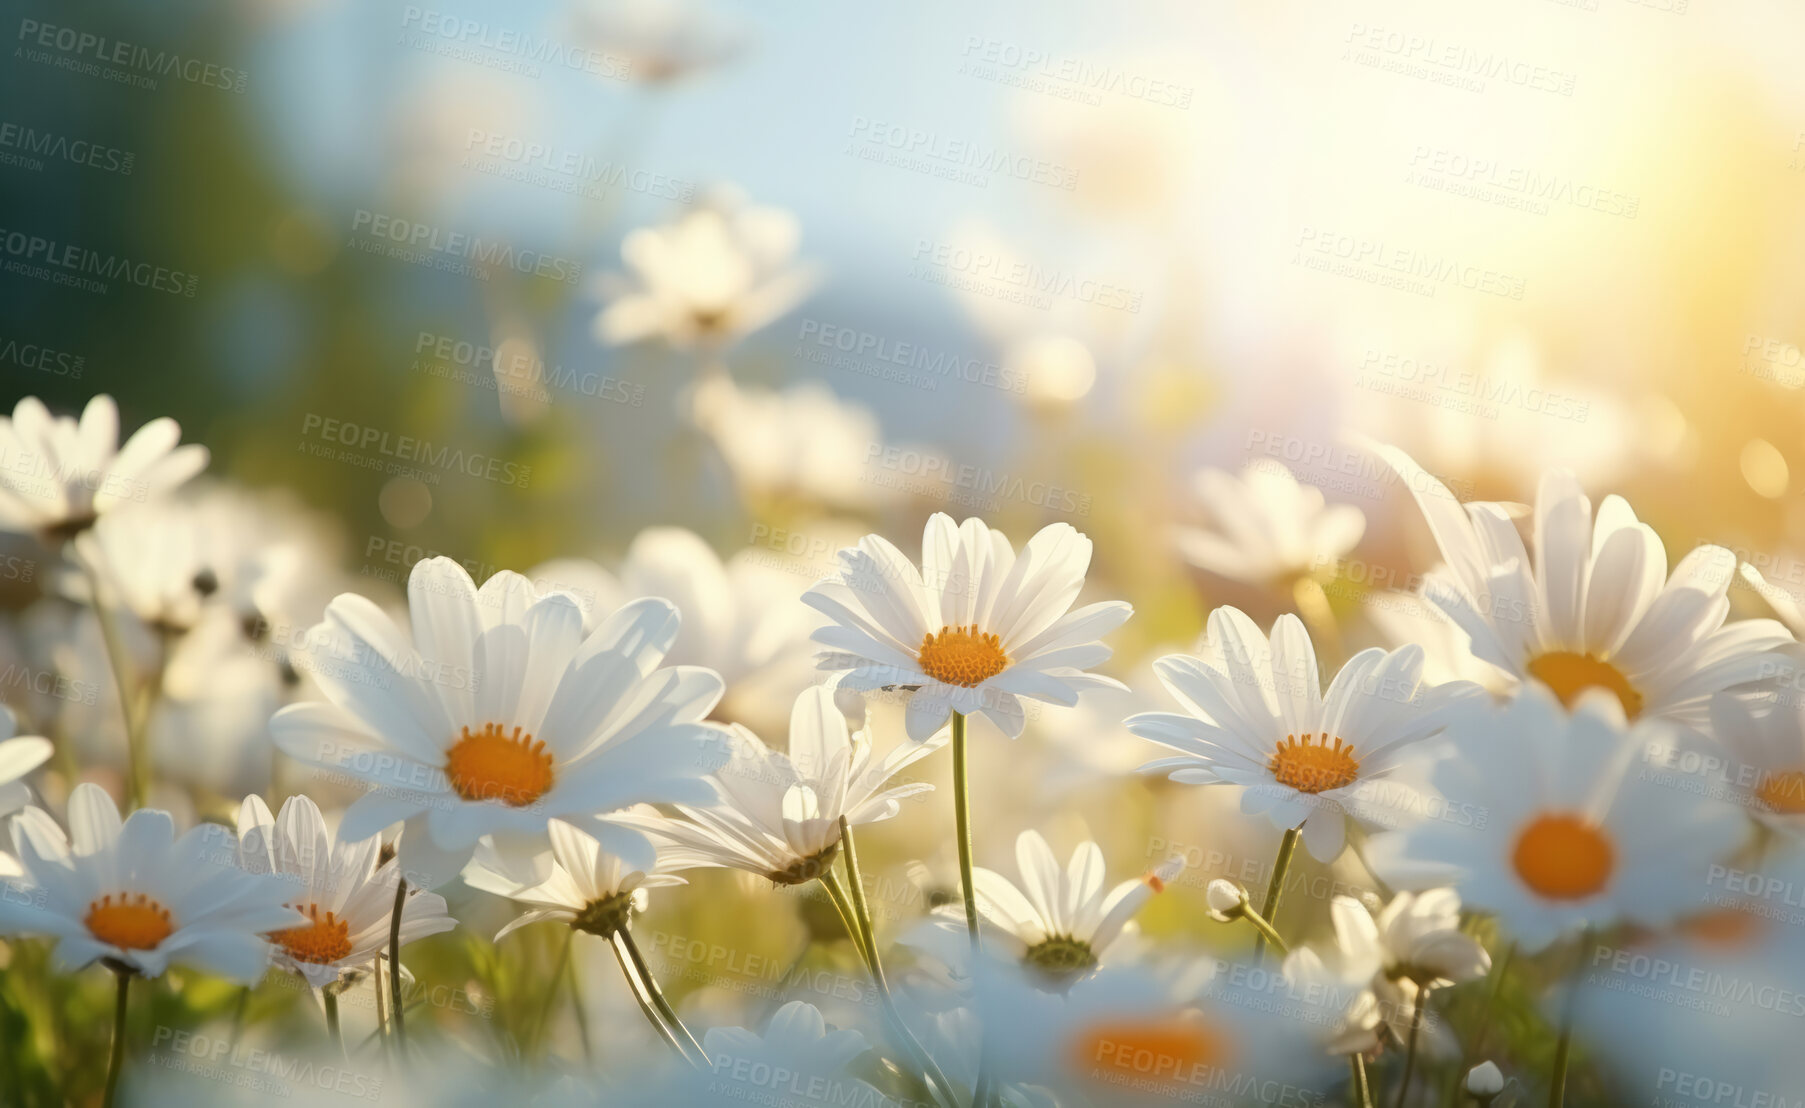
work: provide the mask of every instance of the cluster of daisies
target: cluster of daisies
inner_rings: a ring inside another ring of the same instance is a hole
[[[276,528],[236,547],[201,498],[178,492],[207,462],[165,419],[120,443],[113,402],[97,397],[77,422],[27,398],[0,427],[0,525],[41,541],[74,614],[48,631],[100,645],[94,697],[62,697],[123,768],[114,791],[79,776],[89,754],[0,725],[0,813],[12,848],[0,858],[0,937],[47,941],[63,974],[98,963],[116,975],[118,1003],[106,1100],[120,1087],[131,985],[179,967],[244,986],[289,974],[315,997],[333,1049],[345,1053],[339,998],[362,984],[375,996],[378,1040],[400,1070],[426,1060],[407,1040],[406,946],[460,926],[439,891],[456,882],[514,904],[495,941],[536,923],[562,930],[560,969],[533,987],[552,994],[577,935],[606,944],[664,1054],[563,1067],[560,1081],[521,1086],[544,1102],[1012,1105],[1198,1102],[1295,1104],[1435,1101],[1428,1072],[1459,1074],[1472,1101],[1545,1088],[1560,1101],[1591,942],[1658,944],[1713,916],[1712,875],[1788,852],[1805,827],[1805,711],[1798,697],[1798,641],[1784,619],[1729,619],[1736,557],[1706,545],[1669,570],[1663,544],[1619,497],[1594,505],[1567,475],[1545,476],[1533,505],[1462,503],[1399,451],[1377,447],[1428,520],[1441,560],[1414,597],[1417,640],[1332,661],[1340,641],[1322,570],[1360,540],[1365,520],[1269,467],[1201,482],[1216,518],[1178,535],[1176,549],[1212,573],[1277,587],[1298,606],[1265,630],[1233,606],[1215,609],[1196,649],[1157,660],[1158,696],[1096,673],[1132,609],[1120,601],[1081,602],[1093,544],[1068,524],[1047,525],[1019,548],[979,519],[929,518],[917,559],[876,534],[856,539],[799,599],[749,561],[724,563],[686,531],[647,531],[616,572],[573,559],[475,581],[456,561],[429,557],[413,566],[399,609],[343,590],[303,627],[305,540]],[[1214,879],[1198,911],[1247,941],[1233,960],[1178,954],[1147,941],[1134,917],[1186,869],[1181,856],[1112,882],[1095,841],[1062,858],[1035,828],[1020,829],[1012,874],[976,865],[971,807],[1021,783],[972,778],[967,744],[1014,741],[1039,707],[1126,695],[1163,707],[1112,721],[1167,752],[1141,769],[1183,785],[1228,786],[1281,835],[1265,889]],[[728,868],[823,897],[869,979],[874,1004],[843,1027],[806,1001],[786,1002],[753,1027],[701,1026],[668,998],[633,926],[652,898],[701,867]],[[267,687],[227,684],[263,716],[254,732],[306,773],[275,812],[258,791],[237,802],[236,824],[194,816],[166,781],[201,755],[178,740],[210,712],[192,710],[247,651],[276,674]],[[1553,1068],[1506,1075],[1444,1018],[1438,998],[1551,952]],[[881,944],[856,838],[913,799],[931,800],[951,896]],[[1299,846],[1320,864],[1361,870],[1390,896],[1333,896],[1330,934],[1304,944],[1281,905]],[[874,735],[866,698],[902,698],[902,735]],[[43,773],[59,779],[61,818],[32,801]],[[1731,766],[1707,788],[1665,768]]]

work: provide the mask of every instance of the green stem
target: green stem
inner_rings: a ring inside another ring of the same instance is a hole
[[[1241,917],[1255,929],[1259,936],[1258,942],[1270,942],[1281,956],[1288,954],[1288,947],[1278,932],[1268,920],[1250,906],[1246,906],[1241,911]]]
[[[1372,1097],[1363,1057],[1358,1053],[1349,1054],[1350,1071],[1352,1086],[1352,1098],[1356,1108],[1372,1108]]]
[[[856,848],[849,822],[841,816],[841,843],[850,889],[851,922],[856,928],[854,939],[863,954],[887,1018],[893,1025],[901,1046],[927,1078],[937,1099],[944,1097],[945,1103],[952,1104],[953,1088],[941,1069],[908,1028],[895,1004],[878,951],[874,925],[863,888]],[[821,880],[830,897],[838,903],[847,899],[844,890],[838,888],[838,878],[830,870]]]
[[[1285,881],[1300,837],[1302,824],[1297,827],[1287,829],[1283,834],[1270,881],[1259,915],[1267,925],[1267,930],[1275,930],[1276,919]],[[1265,933],[1257,940],[1254,950],[1254,959],[1257,963],[1264,956]]]
[[[625,946],[620,940],[624,930],[615,932],[610,943],[624,976],[645,1017],[676,1054],[693,1067],[701,1068],[696,1059],[689,1054],[672,1029],[664,1020],[656,1009],[644,982],[639,976],[627,954]]]
[[[323,991],[324,1013],[330,1039],[341,1056],[345,1056],[345,1050],[340,1023],[338,995],[329,989]]]
[[[567,963],[568,988],[574,1016],[586,1065],[594,1063],[587,1014],[583,999],[575,953],[573,949]]]
[[[1419,987],[1416,992],[1414,1008],[1407,1038],[1407,1045],[1401,1080],[1393,1108],[1403,1108],[1414,1069],[1420,1030],[1426,1006],[1427,991]]]
[[[1549,1099],[1549,1108],[1563,1108],[1570,1058],[1574,1000],[1577,994],[1577,984],[1570,982],[1568,986],[1568,995],[1563,1004],[1563,1012],[1559,1038],[1554,1060]]]
[[[623,926],[617,932],[617,937],[642,980],[656,1009],[674,1031],[678,1032],[694,1051],[695,1057],[706,1063],[707,1053],[683,1022],[658,985],[650,969],[628,929]]]
[[[973,876],[973,850],[970,823],[967,754],[967,722],[964,713],[954,712],[951,716],[953,773],[953,791],[961,887],[968,931],[973,952],[977,953],[980,947],[978,914]]]
[[[1486,1002],[1479,1017],[1479,1024],[1466,1058],[1468,1066],[1475,1064],[1474,1059],[1482,1059],[1490,1024],[1506,974],[1516,950],[1516,945],[1514,941],[1506,946],[1502,954],[1494,960],[1490,970]],[[1456,1067],[1449,1082],[1443,1099],[1444,1105],[1450,1108],[1458,1103],[1464,1080],[1464,1067]]]
[[[399,958],[400,932],[407,886],[407,880],[398,874],[396,895],[391,915],[389,940],[391,1029],[394,1037],[397,1055],[405,1067],[408,1061],[401,983],[402,978]]]
[[[575,932],[574,928],[566,928],[566,933],[555,966],[546,985],[529,1044],[533,1053],[536,1053],[544,1032],[559,985],[568,964]]]
[[[246,1017],[248,1005],[253,986],[245,986],[241,990],[235,1003],[231,1025],[230,1040],[232,1056],[236,1056],[236,1052]]]
[[[128,1005],[129,987],[132,974],[128,971],[115,971],[117,979],[116,1005],[110,1057],[102,1103],[103,1108],[111,1108],[114,1103],[123,1061]]]
[[[375,996],[376,1034],[380,1039],[381,1047],[385,1060],[392,1058],[389,1040],[387,1014],[387,1003],[381,957],[379,956],[372,962],[372,984]]]
[[[100,627],[103,643],[119,700],[126,738],[128,803],[133,810],[143,805],[148,786],[147,768],[143,763],[142,738],[134,703],[138,699],[133,690],[133,681],[128,673],[126,653],[115,622],[103,601],[99,570],[90,559],[75,551],[72,543],[71,548],[75,561],[81,566],[88,581],[91,604]]]

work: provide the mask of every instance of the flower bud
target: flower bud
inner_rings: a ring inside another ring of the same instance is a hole
[[[1503,1076],[1496,1064],[1488,1060],[1472,1068],[1467,1075],[1465,1083],[1466,1091],[1473,1096],[1487,1102],[1502,1091],[1504,1084]]]
[[[1220,878],[1211,881],[1206,890],[1206,901],[1212,914],[1220,919],[1230,919],[1238,916],[1246,900],[1246,892],[1232,881]]]

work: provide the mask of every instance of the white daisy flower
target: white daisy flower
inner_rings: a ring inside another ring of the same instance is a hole
[[[239,865],[249,873],[279,877],[289,888],[289,904],[307,918],[304,924],[268,933],[276,966],[303,977],[313,988],[323,988],[374,962],[388,947],[399,867],[393,857],[379,866],[380,840],[374,836],[353,842],[331,836],[319,808],[307,796],[295,795],[284,803],[278,818],[259,797],[254,795],[243,800],[237,817]],[[402,944],[455,928],[442,897],[434,893],[413,890],[404,900],[399,938]]]
[[[841,685],[859,691],[892,686],[912,687],[905,716],[907,735],[920,741],[944,727],[952,713],[982,713],[1010,738],[1020,735],[1026,721],[1021,697],[1072,706],[1085,688],[1123,688],[1119,682],[1085,671],[1106,661],[1112,651],[1097,640],[1125,622],[1133,612],[1126,602],[1108,601],[1070,609],[1083,586],[1092,551],[1091,541],[1066,523],[1048,525],[1031,538],[1018,556],[1006,537],[974,516],[957,527],[949,516],[936,512],[926,524],[920,569],[883,537],[871,534],[839,554],[839,571],[811,588],[802,598],[833,621],[812,636],[827,649],[817,660],[821,669],[842,672]]]
[[[1722,693],[1712,699],[1710,735],[1730,757],[1721,779],[1736,794],[1751,817],[1775,830],[1805,839],[1805,701],[1790,692],[1770,690],[1764,693]]]
[[[52,416],[41,401],[32,396],[19,400],[10,418],[0,416],[0,529],[38,533],[53,543],[67,539],[91,526],[102,515],[122,505],[151,500],[178,486],[205,469],[209,456],[204,445],[179,446],[180,426],[165,416],[141,426],[122,446],[118,443],[118,411],[110,395],[91,398],[80,419]]]
[[[177,839],[169,812],[139,808],[123,823],[111,798],[99,786],[84,782],[70,794],[68,837],[40,809],[26,809],[13,822],[13,843],[23,872],[0,897],[0,934],[44,936],[56,940],[55,961],[59,969],[72,972],[100,959],[147,977],[160,975],[175,962],[242,984],[260,979],[270,959],[266,933],[308,922],[284,901],[291,889],[279,880],[245,873],[234,864],[228,832],[214,824],[199,825]]]
[[[625,72],[609,75],[654,85],[666,84],[723,64],[738,51],[741,34],[726,24],[715,10],[694,0],[579,0],[569,17],[573,34],[606,56],[623,60]]]
[[[1469,714],[1449,725],[1450,753],[1431,770],[1430,781],[1443,796],[1458,803],[1448,818],[1428,820],[1369,840],[1364,858],[1375,874],[1394,887],[1409,889],[1453,885],[1466,906],[1495,913],[1504,927],[1528,951],[1540,950],[1570,931],[1629,922],[1659,928],[1697,903],[1695,883],[1675,876],[1702,873],[1744,839],[1747,824],[1736,808],[1708,794],[1670,787],[1640,764],[1645,751],[1670,739],[1671,731],[1652,721],[1628,725],[1615,699],[1601,692],[1588,695],[1570,713],[1547,691],[1529,687],[1501,711]]]
[[[748,728],[732,726],[733,757],[711,780],[717,796],[707,805],[675,805],[683,819],[637,814],[620,817],[621,824],[643,830],[665,845],[662,854],[670,865],[731,867],[762,875],[781,884],[799,884],[818,878],[831,867],[840,849],[842,817],[855,827],[890,819],[899,813],[901,800],[932,790],[929,782],[890,783],[899,772],[944,746],[946,735],[918,743],[903,743],[876,763],[869,733],[851,729],[834,702],[833,689],[818,686],[802,692],[793,706],[787,753],[769,750]]]
[[[1757,567],[1748,563],[1742,563],[1738,568],[1739,576],[1761,599],[1778,620],[1797,638],[1805,638],[1805,608],[1801,608],[1799,600],[1785,589],[1767,580]]]
[[[997,1082],[1041,1087],[1078,1098],[1079,1103],[1118,1105],[1166,1105],[1221,1096],[1232,1090],[1236,1102],[1256,1098],[1256,1090],[1281,1088],[1298,1103],[1326,1102],[1324,1079],[1333,1069],[1302,1051],[1302,1023],[1272,1002],[1272,996],[1237,984],[1198,979],[1198,973],[1129,965],[1105,966],[1061,990],[1044,990],[1032,972],[984,959],[975,980],[975,1002],[982,1021],[982,1046]]]
[[[1019,835],[1015,850],[1023,884],[1019,888],[1003,875],[983,867],[974,868],[973,879],[980,913],[1008,936],[1006,949],[1032,969],[1061,984],[1096,967],[1105,951],[1131,924],[1132,918],[1184,868],[1181,857],[1170,860],[1138,879],[1126,881],[1106,890],[1104,860],[1100,846],[1090,840],[1079,845],[1063,871],[1044,837],[1030,829]],[[963,939],[963,916],[958,920]]]
[[[492,844],[481,844],[463,874],[464,884],[526,905],[528,910],[501,928],[494,937],[495,942],[517,929],[547,919],[606,938],[626,925],[631,914],[646,909],[648,889],[686,884],[685,879],[668,872],[677,867],[662,855],[649,872],[636,869],[606,850],[591,836],[561,820],[552,820],[548,828],[554,860],[550,876],[540,883],[520,882],[503,860],[495,858]]]
[[[1476,939],[1460,930],[1460,901],[1454,890],[1444,888],[1417,893],[1399,893],[1375,918],[1361,901],[1344,895],[1333,898],[1330,906],[1335,938],[1326,955],[1311,947],[1296,948],[1286,959],[1283,973],[1291,981],[1339,988],[1345,1005],[1328,1048],[1335,1055],[1367,1051],[1378,1045],[1380,1027],[1388,1027],[1395,1042],[1407,1044],[1426,993],[1432,989],[1483,978],[1490,968],[1490,956]],[[1442,1025],[1426,1018],[1417,1030],[1423,1048],[1436,1053],[1453,1044]]]
[[[801,228],[793,215],[778,208],[748,204],[737,194],[723,193],[662,226],[635,229],[622,240],[621,256],[630,274],[606,274],[598,287],[608,304],[594,323],[596,338],[610,346],[657,337],[682,350],[697,346],[718,349],[780,317],[806,296],[816,281],[810,268],[795,263]]]
[[[483,836],[493,836],[502,853],[542,880],[551,873],[547,823],[554,816],[574,823],[635,864],[652,865],[650,844],[640,834],[607,824],[605,815],[642,802],[708,802],[713,792],[702,780],[729,756],[719,728],[702,722],[721,694],[720,677],[697,667],[657,668],[677,633],[679,615],[665,600],[641,599],[618,610],[585,638],[579,606],[563,593],[540,594],[524,576],[504,571],[489,578],[479,591],[457,562],[437,557],[417,563],[408,582],[412,641],[371,601],[350,593],[331,602],[323,624],[308,633],[308,665],[327,701],[289,705],[271,719],[276,746],[303,762],[361,779],[375,787],[346,810],[340,834],[354,840],[405,822],[400,848],[405,877],[437,883],[456,875]]]
[[[638,533],[614,574],[589,559],[564,558],[542,564],[528,574],[542,588],[561,588],[571,593],[584,609],[586,629],[592,630],[596,621],[634,597],[657,596],[673,602],[681,616],[681,628],[665,664],[702,666],[720,674],[726,687],[716,718],[782,726],[795,697],[815,676],[807,652],[808,635],[822,620],[798,599],[794,574],[759,556],[761,552],[745,549],[724,562],[700,536],[680,527],[652,527]]]
[[[1260,587],[1280,586],[1288,589],[1296,580],[1331,569],[1359,542],[1365,531],[1365,516],[1355,505],[1327,505],[1320,489],[1299,483],[1288,468],[1276,461],[1258,460],[1249,463],[1238,476],[1213,468],[1202,469],[1193,480],[1195,496],[1210,518],[1211,526],[1179,529],[1178,549],[1194,566],[1225,578]]]
[[[685,1075],[682,1083],[689,1095],[665,1097],[641,1103],[723,1105],[762,1101],[776,1093],[783,1103],[809,1108],[851,1104],[884,1104],[886,1096],[853,1073],[852,1063],[872,1048],[862,1033],[850,1028],[830,1028],[819,1009],[803,1001],[790,1001],[773,1013],[762,1035],[741,1027],[711,1028],[701,1041],[708,1067],[705,1073]]]
[[[54,751],[51,743],[40,736],[17,736],[17,720],[11,708],[0,703],[0,821],[23,807],[30,801],[31,792],[25,778],[48,760]]]
[[[1460,505],[1446,488],[1395,447],[1376,446],[1377,453],[1398,472],[1425,515],[1446,565],[1427,576],[1423,592],[1468,634],[1472,653],[1518,681],[1545,685],[1570,708],[1587,688],[1605,688],[1615,695],[1629,718],[1660,717],[1703,728],[1713,693],[1762,678],[1773,662],[1771,651],[1792,639],[1783,626],[1768,619],[1725,624],[1737,558],[1729,549],[1708,545],[1696,547],[1668,576],[1666,553],[1658,537],[1619,496],[1607,496],[1597,512],[1569,472],[1545,473],[1538,489],[1529,547],[1518,534],[1510,507],[1487,501]]]
[[[1241,785],[1243,812],[1268,815],[1276,827],[1302,826],[1305,845],[1318,861],[1333,861],[1346,845],[1346,816],[1368,826],[1384,824],[1415,810],[1416,793],[1392,775],[1459,709],[1480,694],[1465,682],[1429,687],[1420,680],[1424,652],[1414,645],[1390,652],[1370,647],[1351,658],[1323,692],[1313,645],[1302,621],[1287,613],[1274,623],[1269,640],[1243,612],[1225,605],[1210,614],[1202,656],[1170,655],[1154,667],[1164,685],[1185,709],[1183,713],[1143,713],[1126,721],[1134,734],[1182,752],[1141,767],[1186,784]]]
[[[719,452],[741,497],[780,501],[798,500],[846,511],[867,511],[873,504],[895,499],[910,483],[881,480],[902,474],[871,472],[872,444],[885,442],[881,421],[869,406],[843,399],[819,381],[802,381],[780,389],[740,386],[723,373],[706,377],[687,393],[687,417]]]

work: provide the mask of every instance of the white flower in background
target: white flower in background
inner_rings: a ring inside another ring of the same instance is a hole
[[[887,1099],[873,1087],[851,1074],[851,1064],[871,1048],[862,1033],[848,1028],[830,1029],[820,1010],[805,1002],[792,1001],[782,1006],[770,1019],[762,1036],[744,1028],[712,1028],[704,1035],[702,1043],[710,1073],[696,1076],[710,1086],[719,1103],[742,1103],[766,1098],[771,1091],[771,1074],[781,1072],[790,1076],[783,1086],[785,1100],[802,1105],[878,1104]],[[662,1103],[692,1103],[696,1101],[671,1099]]]
[[[1274,1011],[1269,995],[1163,967],[1107,964],[1061,990],[1046,990],[1033,971],[985,957],[979,961],[973,996],[982,1024],[982,1046],[997,1081],[1058,1090],[1088,1098],[1077,1102],[1104,1105],[1167,1105],[1195,1098],[1199,1089],[1249,1089],[1285,1087],[1300,1103],[1326,1102],[1320,1080],[1331,1070],[1305,1051],[1301,1022]]]
[[[0,528],[39,533],[52,542],[64,540],[88,528],[103,515],[123,505],[152,500],[182,484],[205,468],[209,455],[204,445],[179,446],[180,428],[171,418],[157,418],[139,428],[122,446],[118,442],[118,411],[110,395],[92,397],[80,419],[52,416],[40,400],[28,396],[18,402],[11,417],[0,417]]]
[[[30,801],[31,792],[25,778],[48,760],[54,752],[51,743],[45,738],[34,736],[17,736],[17,719],[9,707],[0,704],[0,821],[23,807]]]
[[[1181,752],[1141,767],[1186,784],[1229,784],[1243,787],[1242,808],[1248,814],[1266,813],[1276,827],[1302,826],[1305,845],[1318,861],[1334,861],[1345,845],[1347,816],[1369,827],[1418,810],[1416,792],[1395,777],[1396,771],[1462,707],[1478,696],[1477,688],[1463,683],[1428,687],[1421,681],[1422,649],[1413,646],[1390,652],[1370,647],[1351,658],[1323,692],[1314,647],[1301,621],[1287,613],[1274,623],[1269,640],[1246,615],[1229,606],[1211,612],[1202,656],[1172,655],[1155,664],[1162,683],[1184,708],[1182,713],[1144,713],[1126,721],[1133,733]]]
[[[404,872],[413,880],[447,880],[467,863],[479,839],[492,835],[503,856],[541,880],[551,872],[547,824],[554,816],[575,824],[642,869],[653,862],[644,836],[606,824],[605,815],[642,802],[706,802],[713,793],[702,779],[729,756],[720,728],[702,722],[722,692],[719,676],[695,667],[657,668],[678,631],[678,613],[665,601],[645,598],[619,609],[585,637],[580,609],[566,593],[540,594],[525,577],[503,570],[478,589],[455,561],[435,557],[416,564],[408,582],[412,641],[373,602],[353,594],[340,595],[328,607],[324,624],[308,633],[309,670],[328,701],[289,705],[269,725],[278,748],[304,762],[360,779],[374,787],[346,810],[340,834],[358,839],[405,821],[400,849]]]
[[[169,812],[139,808],[123,823],[111,798],[100,787],[86,782],[73,789],[68,806],[69,836],[36,809],[28,809],[13,823],[13,842],[24,876],[11,879],[0,897],[0,934],[40,936],[56,940],[55,963],[63,971],[73,971],[105,958],[144,976],[159,976],[174,962],[244,985],[260,979],[270,960],[264,934],[308,922],[284,901],[290,889],[280,880],[245,873],[234,864],[229,832],[215,825],[201,824],[176,839]]]
[[[563,588],[572,593],[584,611],[586,628],[593,629],[595,621],[635,597],[658,596],[675,604],[682,624],[665,664],[702,666],[720,674],[727,687],[716,716],[757,726],[784,723],[795,697],[816,675],[808,660],[808,637],[821,618],[798,599],[797,575],[757,550],[744,550],[724,562],[697,534],[682,528],[654,526],[637,534],[614,574],[591,560],[568,558],[545,563],[528,573],[542,589]]]
[[[782,316],[806,296],[816,281],[810,269],[795,262],[801,232],[795,217],[782,209],[748,204],[737,194],[723,192],[665,225],[635,229],[624,238],[620,252],[630,274],[605,274],[598,287],[608,304],[594,322],[597,339],[613,346],[657,337],[682,350],[697,346],[716,350]]]
[[[1178,549],[1191,564],[1222,577],[1258,587],[1289,587],[1298,579],[1331,570],[1362,539],[1366,520],[1359,508],[1347,504],[1327,505],[1320,489],[1299,483],[1281,462],[1260,460],[1249,463],[1238,476],[1213,468],[1202,469],[1194,479],[1194,494],[1211,521],[1208,527],[1182,528],[1178,534]]]
[[[1516,682],[1493,665],[1478,658],[1472,652],[1468,635],[1439,608],[1418,594],[1392,590],[1370,593],[1364,599],[1363,614],[1384,640],[1395,648],[1415,644],[1424,650],[1423,679],[1432,685],[1464,680],[1474,683],[1496,698],[1503,699],[1511,693]]]
[[[739,49],[739,35],[725,26],[717,12],[695,0],[577,0],[569,16],[573,35],[604,55],[602,76],[654,85],[668,84],[719,66],[730,60]],[[624,63],[624,72],[615,72],[614,58]]]
[[[505,862],[495,857],[492,843],[479,844],[472,861],[462,873],[465,885],[513,900],[529,909],[497,931],[495,941],[521,927],[548,919],[606,938],[627,924],[631,913],[645,910],[649,889],[685,884],[685,880],[668,872],[676,867],[662,855],[649,871],[637,869],[602,848],[592,836],[561,820],[551,820],[548,829],[554,861],[550,875],[542,882],[521,882]]]
[[[1712,699],[1710,735],[1730,757],[1721,777],[1753,818],[1778,831],[1805,838],[1805,704],[1795,687],[1761,693],[1721,693]],[[1673,751],[1683,756],[1672,760],[1683,770],[1686,766],[1685,751]]]
[[[268,933],[277,966],[301,976],[313,988],[324,988],[373,963],[388,946],[399,868],[395,858],[378,865],[381,842],[374,836],[351,842],[332,836],[318,807],[305,795],[290,796],[276,817],[259,796],[251,795],[242,802],[237,819],[239,864],[247,873],[276,876],[288,886],[288,903],[306,918],[303,924]],[[399,938],[402,944],[455,928],[442,896],[411,889],[403,904]]]
[[[1005,536],[974,517],[957,526],[947,514],[935,513],[925,525],[922,567],[918,568],[882,536],[868,535],[855,547],[840,552],[838,572],[812,587],[803,598],[833,621],[812,635],[825,648],[817,663],[822,670],[842,672],[841,685],[859,691],[894,686],[911,687],[904,724],[911,739],[924,739],[946,725],[952,713],[981,712],[1010,738],[1020,735],[1026,721],[1021,697],[1070,706],[1087,687],[1123,688],[1119,682],[1086,671],[1108,659],[1112,651],[1098,640],[1130,618],[1132,607],[1118,600],[1072,609],[1090,564],[1092,542],[1066,523],[1048,525],[1029,540],[1019,557]]]
[[[1436,889],[1419,894],[1399,893],[1375,918],[1359,899],[1337,896],[1330,903],[1335,939],[1325,954],[1307,946],[1293,951],[1284,962],[1284,976],[1301,984],[1318,984],[1338,991],[1344,1010],[1328,1049],[1336,1055],[1369,1050],[1378,1044],[1378,1029],[1387,1025],[1396,1043],[1407,1044],[1427,991],[1482,978],[1490,969],[1490,957],[1478,940],[1460,930],[1460,900],[1452,889]],[[1430,1018],[1427,1008],[1417,1035],[1425,1050],[1441,1051],[1454,1044],[1442,1026]]]
[[[1744,582],[1758,594],[1779,621],[1797,638],[1805,639],[1805,610],[1791,593],[1767,580],[1753,564],[1744,563],[1739,566],[1739,573]]]
[[[838,509],[861,510],[894,497],[896,488],[873,479],[871,472],[872,446],[884,442],[881,423],[868,407],[841,399],[820,382],[804,381],[780,390],[740,387],[724,375],[713,375],[699,382],[690,394],[690,419],[718,448],[742,496],[778,500],[797,499]]]
[[[1582,373],[1552,373],[1547,356],[1527,334],[1479,335],[1464,321],[1443,320],[1424,338],[1416,359],[1377,352],[1365,342],[1347,345],[1338,355],[1359,370],[1345,396],[1347,424],[1403,447],[1437,473],[1502,490],[1506,496],[1533,488],[1547,468],[1569,468],[1588,486],[1613,485],[1651,463],[1682,472],[1696,463],[1684,457],[1697,449],[1695,432],[1687,448],[1685,419],[1667,400],[1646,393],[1635,402]]]
[[[1465,1077],[1464,1088],[1469,1095],[1487,1103],[1502,1092],[1504,1085],[1502,1073],[1496,1064],[1488,1060],[1471,1068]]]
[[[854,827],[890,819],[899,813],[901,800],[933,789],[927,782],[891,783],[896,774],[943,746],[947,737],[901,744],[876,763],[868,733],[850,729],[829,687],[814,687],[802,693],[793,705],[787,753],[769,750],[752,732],[736,724],[730,729],[734,756],[710,779],[717,795],[709,805],[676,804],[681,820],[638,813],[619,818],[623,825],[642,829],[664,845],[660,855],[671,865],[731,867],[766,876],[781,884],[797,884],[817,878],[833,864],[841,841],[841,817]]]
[[[1431,819],[1370,839],[1363,854],[1373,872],[1395,888],[1412,889],[1453,885],[1466,907],[1495,913],[1505,931],[1530,951],[1543,949],[1559,937],[1584,927],[1603,928],[1622,922],[1661,927],[1699,900],[1692,876],[1725,857],[1747,834],[1747,825],[1737,808],[1703,792],[1674,787],[1647,770],[1646,753],[1669,739],[1673,732],[1652,720],[1630,726],[1615,699],[1600,691],[1587,695],[1570,713],[1547,691],[1532,686],[1499,711],[1467,714],[1448,726],[1449,754],[1435,764],[1429,779],[1457,816]]]
[[[1030,829],[1017,838],[1016,855],[1023,883],[1019,888],[1003,875],[980,866],[972,871],[979,912],[1008,936],[1007,949],[1027,966],[1062,985],[1096,967],[1106,950],[1125,930],[1142,907],[1184,868],[1182,858],[1169,861],[1138,879],[1126,881],[1106,890],[1104,859],[1099,845],[1088,841],[1080,844],[1063,870],[1042,835]]]
[[[1774,649],[1793,640],[1783,626],[1769,619],[1724,623],[1731,607],[1726,593],[1737,569],[1734,553],[1722,547],[1698,546],[1668,576],[1666,553],[1659,539],[1620,496],[1607,496],[1594,517],[1590,500],[1567,472],[1545,473],[1538,490],[1530,546],[1526,547],[1506,506],[1488,501],[1461,505],[1444,486],[1396,448],[1380,445],[1374,450],[1396,470],[1422,510],[1446,564],[1427,576],[1423,594],[1447,613],[1469,637],[1472,653],[1519,681],[1539,683],[1552,691],[1570,708],[1585,689],[1605,688],[1615,695],[1629,718],[1664,718],[1699,728],[1707,722],[1709,699],[1719,691],[1759,679],[1771,671]]]
[[[1049,415],[1061,414],[1089,395],[1097,381],[1096,359],[1084,342],[1065,334],[1037,331],[1012,343],[1004,355],[1004,365],[1015,371],[1016,379],[1005,378],[1032,406]]]

